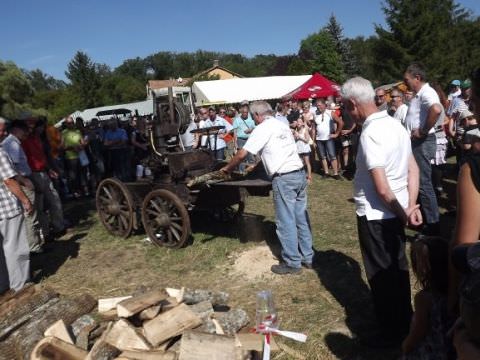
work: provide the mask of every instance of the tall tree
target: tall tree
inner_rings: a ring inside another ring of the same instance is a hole
[[[78,105],[84,108],[94,107],[98,103],[96,93],[96,91],[100,84],[100,79],[98,75],[96,64],[92,61],[86,53],[78,51],[68,65],[68,70],[64,73],[70,81],[73,88],[77,93],[80,104]]]
[[[358,67],[356,59],[352,54],[350,44],[343,34],[343,28],[337,20],[334,14],[332,14],[329,19],[329,21],[324,28],[331,36],[335,44],[336,49],[341,58],[343,69],[346,75],[350,77],[358,74]]]
[[[424,64],[431,78],[445,82],[453,77],[456,62],[455,53],[456,39],[453,35],[455,31],[455,25],[458,19],[466,16],[466,11],[452,0],[386,0],[382,7],[386,17],[387,27],[375,26],[379,41],[374,45],[375,69],[383,81],[388,82],[400,79],[406,67],[413,61],[419,61]]]
[[[29,80],[23,71],[16,66],[13,62],[4,62],[0,61],[0,113],[4,116],[12,118],[19,116],[21,112],[28,110],[30,107],[29,103],[32,95],[33,95],[33,89]]]
[[[346,78],[341,61],[341,57],[336,48],[335,42],[329,32],[322,30],[317,33],[310,35],[301,41],[300,49],[298,53],[298,59],[294,59],[289,66],[289,73],[291,74],[320,72],[325,76],[339,83],[343,82]]]

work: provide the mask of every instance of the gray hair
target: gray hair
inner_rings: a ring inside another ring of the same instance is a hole
[[[0,117],[0,124],[7,124],[8,122],[8,120],[2,117]]]
[[[250,106],[250,110],[252,114],[256,114],[260,116],[267,115],[273,115],[273,111],[271,106],[270,105],[270,104],[265,101],[254,101]]]
[[[340,91],[341,95],[344,100],[348,100],[353,99],[360,103],[367,103],[374,102],[375,92],[372,85],[370,81],[365,79],[361,77],[355,77],[346,81],[342,86]]]

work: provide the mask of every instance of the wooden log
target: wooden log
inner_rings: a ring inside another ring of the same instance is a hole
[[[158,351],[154,350],[148,351],[138,351],[129,350],[121,352],[120,357],[135,360],[176,360],[178,355],[174,352],[168,351]]]
[[[181,304],[176,307],[166,312],[161,314],[154,319],[147,322],[143,325],[145,336],[150,343],[155,347],[166,340],[182,333],[183,331],[194,328],[201,325],[202,321],[198,316],[189,309],[187,305]]]
[[[66,360],[84,360],[88,353],[72,344],[66,342],[54,337],[45,337],[37,343],[32,352],[29,360],[47,360],[51,359],[53,360],[57,359]]]
[[[46,337],[54,337],[73,345],[74,343],[72,338],[63,320],[61,319],[60,319],[48,328],[45,330],[44,335]]]
[[[240,309],[234,309],[224,313],[217,312],[212,315],[218,322],[218,323],[224,332],[229,335],[233,335],[249,323],[249,319],[248,315],[244,310]],[[201,331],[207,332],[212,334],[217,333],[218,326],[211,319],[207,319],[199,329]]]
[[[138,315],[138,318],[142,321],[150,320],[156,317],[160,312],[162,308],[162,306],[160,305],[155,305],[141,311]]]
[[[203,320],[207,319],[210,315],[214,313],[214,310],[212,304],[208,301],[203,301],[193,305],[190,305],[189,308]]]
[[[6,291],[8,292],[0,296],[0,317],[2,317],[16,307],[21,306],[20,304],[32,295],[42,289],[40,285],[34,286],[33,282],[29,284],[19,291],[16,292],[12,290]]]
[[[132,316],[145,309],[149,307],[157,304],[168,297],[165,291],[160,289],[150,291],[138,296],[127,299],[122,301],[118,303],[116,307],[118,316],[125,318]]]
[[[147,350],[151,349],[151,347],[141,334],[139,334],[133,326],[129,324],[128,320],[120,319],[113,326],[104,339],[108,343],[121,350]]]
[[[124,300],[131,298],[131,296],[125,296],[121,297],[107,298],[99,299],[98,302],[98,311],[99,313],[103,313],[116,308],[117,304]]]
[[[92,296],[84,294],[71,299],[62,299],[47,308],[41,316],[32,318],[29,322],[10,335],[14,340],[17,358],[24,359],[28,359],[31,352],[36,343],[43,337],[43,333],[51,324],[60,319],[64,320],[65,324],[69,325],[81,315],[89,312],[95,307],[96,301]]]
[[[165,312],[179,305],[179,303],[175,297],[169,297],[160,302],[161,308],[161,312]]]
[[[172,297],[176,299],[178,303],[181,303],[183,301],[183,297],[185,290],[184,286],[180,289],[169,288],[165,288],[166,292],[168,293],[169,297]]]
[[[75,340],[75,345],[80,348],[88,351],[89,345],[89,340],[90,334],[93,330],[97,328],[99,326],[96,324],[92,324],[86,326],[81,329]]]
[[[229,297],[229,294],[224,292],[216,292],[208,290],[197,289],[195,290],[189,289],[185,289],[183,296],[183,302],[190,305],[198,303],[204,301],[210,301],[213,306],[227,305]]]
[[[103,333],[98,339],[95,343],[85,359],[86,360],[111,360],[116,358],[121,352],[120,350],[109,344],[105,341],[105,337],[107,336],[113,325],[113,323],[109,323],[106,329]]]
[[[42,289],[42,288],[36,286],[26,289],[18,298],[14,297],[3,304],[2,310],[4,313],[0,318],[0,341],[4,340],[9,334],[20,327],[31,319],[34,313],[34,310],[41,308],[45,304],[54,298],[58,298],[58,294],[49,288]],[[38,312],[35,312],[35,316],[38,316]]]
[[[263,350],[264,337],[262,334],[252,333],[239,333],[235,335],[238,342],[236,345],[244,350],[251,351],[255,351],[262,352]],[[271,352],[280,350],[275,340],[275,336],[270,336],[270,342]]]
[[[219,335],[215,335],[191,331],[185,331],[182,337],[180,348],[179,360],[200,360],[207,359],[212,360],[235,359],[236,355],[235,338]]]
[[[71,325],[71,329],[74,337],[77,337],[82,330],[85,327],[93,325],[97,323],[95,319],[90,315],[89,314],[85,314],[76,319]]]

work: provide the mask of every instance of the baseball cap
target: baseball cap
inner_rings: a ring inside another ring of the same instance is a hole
[[[453,80],[451,83],[451,85],[458,86],[462,85],[461,84],[460,80]]]
[[[471,80],[469,79],[464,80],[461,84],[461,87],[462,89],[466,89],[471,88]]]

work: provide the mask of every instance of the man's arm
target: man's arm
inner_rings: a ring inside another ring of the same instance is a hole
[[[429,109],[425,125],[423,129],[422,130],[423,134],[428,134],[428,133],[432,127],[434,127],[438,119],[442,112],[442,107],[438,104],[433,104]]]
[[[408,162],[408,172],[407,185],[409,197],[409,207],[416,205],[419,191],[419,169],[413,154],[410,154]]]
[[[8,190],[17,197],[22,204],[23,207],[26,213],[29,214],[33,211],[33,207],[29,199],[28,198],[22,190],[18,182],[13,178],[9,178],[4,180],[4,183]]]
[[[336,130],[334,134],[329,137],[333,138],[337,138],[340,135],[341,131],[342,130],[344,125],[343,120],[334,113],[332,112],[331,114],[333,119],[336,123]]]
[[[226,166],[220,169],[222,171],[228,173],[232,172],[243,160],[247,157],[248,153],[245,149],[241,148],[243,149],[238,150],[236,154],[234,156]]]

